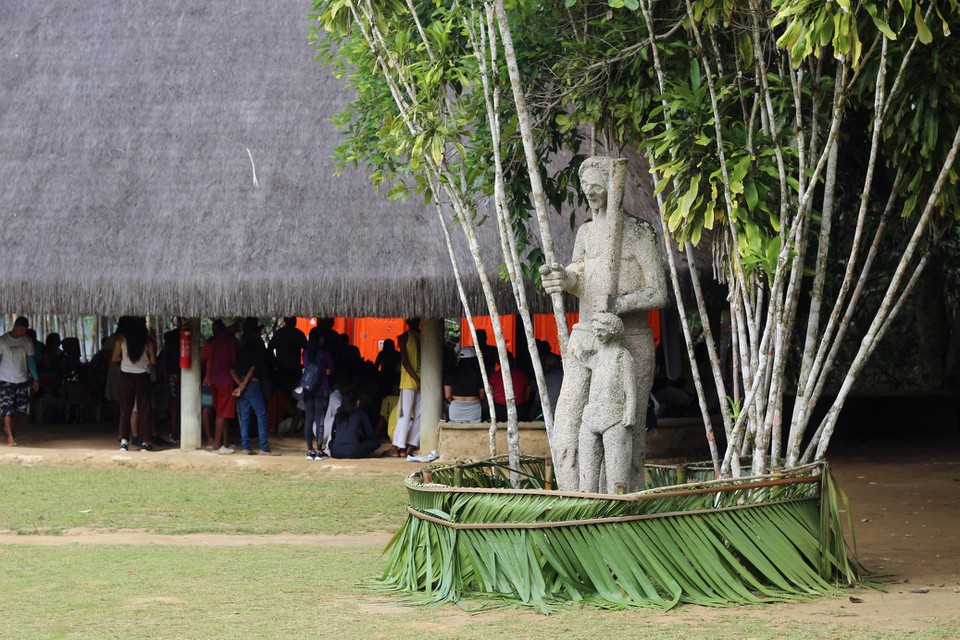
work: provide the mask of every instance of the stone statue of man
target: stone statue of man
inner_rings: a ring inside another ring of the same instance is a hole
[[[577,231],[572,261],[566,268],[558,264],[544,265],[540,270],[545,291],[550,294],[566,290],[580,298],[580,320],[573,327],[564,360],[564,379],[555,415],[552,445],[558,487],[562,490],[579,490],[578,435],[590,388],[591,372],[586,363],[600,348],[591,322],[595,314],[607,312],[619,316],[624,324],[622,346],[633,356],[636,375],[636,413],[629,492],[644,487],[643,468],[645,456],[645,413],[654,375],[655,357],[653,336],[647,320],[647,312],[667,305],[667,293],[660,239],[650,224],[625,214],[622,204],[627,170],[627,160],[592,156],[580,166],[580,183],[594,218]]]

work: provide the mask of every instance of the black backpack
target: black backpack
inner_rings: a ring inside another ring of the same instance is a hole
[[[311,362],[306,365],[303,370],[300,381],[300,385],[303,391],[309,393],[318,389],[320,384],[322,373],[320,362]]]

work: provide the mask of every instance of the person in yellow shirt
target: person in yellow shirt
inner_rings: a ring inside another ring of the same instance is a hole
[[[400,399],[397,423],[393,433],[391,448],[383,454],[392,457],[402,457],[419,449],[420,433],[420,318],[411,318],[407,320],[408,330],[398,337],[401,365],[400,388]]]
[[[399,399],[400,401],[399,389],[395,387],[392,394],[385,396],[381,403],[377,428],[377,434],[381,437],[385,434],[391,441],[396,428],[398,417]]]

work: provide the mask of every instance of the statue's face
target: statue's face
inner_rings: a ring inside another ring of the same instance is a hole
[[[588,202],[589,207],[596,212],[600,212],[605,211],[607,200],[607,193],[605,177],[600,171],[592,170],[588,170],[583,174],[582,188]]]

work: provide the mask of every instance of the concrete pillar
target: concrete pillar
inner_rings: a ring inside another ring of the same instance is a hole
[[[439,424],[442,414],[443,391],[442,387],[443,373],[443,319],[435,318],[423,318],[421,322],[421,433],[420,452],[425,454],[438,448],[439,434]]]
[[[192,451],[200,448],[202,431],[201,424],[201,379],[200,346],[201,338],[199,318],[184,319],[182,327],[189,327],[192,335],[191,348],[191,367],[187,369],[181,369],[180,384],[180,425],[181,435],[180,448],[184,451]]]

